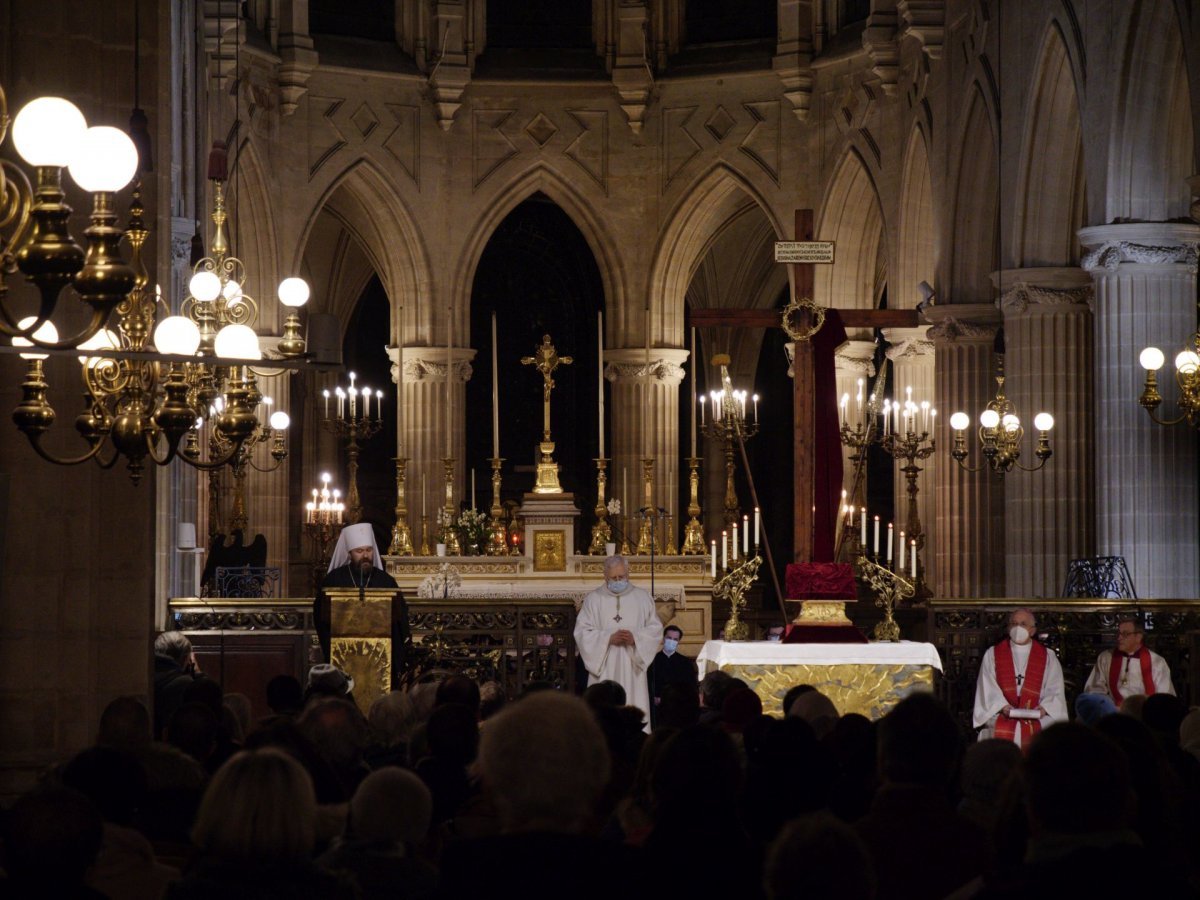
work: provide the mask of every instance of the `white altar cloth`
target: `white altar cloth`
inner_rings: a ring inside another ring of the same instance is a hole
[[[768,666],[788,664],[828,665],[851,664],[888,665],[928,665],[942,672],[942,664],[934,644],[904,641],[892,643],[884,642],[861,644],[827,644],[805,643],[785,644],[767,641],[735,642],[711,640],[705,643],[697,659],[700,677],[708,671],[729,665]]]

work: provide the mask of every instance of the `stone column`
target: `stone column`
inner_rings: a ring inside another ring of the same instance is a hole
[[[940,598],[972,598],[1004,595],[1003,483],[985,468],[976,472],[967,471],[952,460],[943,460],[934,475],[934,531],[938,537],[926,566]],[[940,447],[951,448],[954,442],[948,420],[953,412],[962,410],[971,417],[972,425],[967,431],[968,466],[977,467],[983,465],[976,434],[978,415],[995,393],[993,347],[1001,317],[992,304],[950,304],[931,308],[924,315],[934,324],[927,332],[935,347],[935,405],[939,412],[935,440]]]
[[[409,521],[415,548],[419,551],[422,539],[421,518],[423,504],[429,521],[431,549],[436,542],[431,534],[436,528],[436,510],[445,505],[444,459],[447,445],[446,375],[447,371],[447,350],[443,347],[409,346],[403,348],[401,365],[401,348],[389,347],[393,382],[398,383],[402,372],[403,384],[398,393],[398,403],[402,404],[403,429],[399,443],[409,460],[407,471]],[[450,355],[451,399],[453,410],[450,426],[450,451],[455,460],[454,503],[456,509],[464,495],[465,415],[465,385],[473,373],[471,363],[476,353],[475,349],[459,347],[452,350]]]
[[[847,416],[851,427],[859,420],[868,401],[876,371],[873,361],[875,342],[867,340],[849,340],[838,349],[835,355],[835,373],[837,389],[837,401],[839,405],[843,396],[848,396]],[[854,503],[854,470],[851,458],[852,450],[842,444],[843,488],[847,494],[847,502]],[[867,484],[865,468],[859,501],[865,500]],[[862,407],[858,406],[857,398],[862,380]],[[794,369],[789,364],[789,375],[794,376]],[[789,349],[794,350],[794,345],[789,344]]]
[[[888,398],[902,402],[906,399],[906,388],[911,386],[914,402],[929,401],[938,414],[931,418],[930,434],[936,439],[935,432],[944,414],[936,402],[935,361],[934,343],[927,336],[928,327],[883,329],[884,338],[891,345],[886,354],[893,363],[892,382],[887,391]],[[918,464],[923,469],[918,478],[917,510],[925,537],[925,551],[928,559],[938,546],[936,526],[937,522],[934,499],[939,457],[944,457],[948,450],[945,444],[935,444],[936,452]],[[902,472],[905,462],[896,460],[894,483],[894,520],[897,539],[903,523],[907,522],[909,502],[905,477]],[[927,566],[925,577],[926,583],[936,594],[935,567]]]
[[[1157,415],[1164,419],[1177,415],[1177,391],[1171,362],[1196,331],[1196,278],[1200,225],[1178,223],[1133,223],[1090,227],[1079,230],[1080,241],[1088,250],[1081,265],[1095,280],[1096,554],[1124,557],[1139,598],[1193,598],[1200,592],[1200,564],[1197,554],[1197,489],[1196,434],[1186,422],[1170,428],[1154,424],[1137,404],[1146,375],[1139,365],[1140,350],[1151,345],[1161,348],[1168,364],[1160,373],[1159,388],[1165,400]]]
[[[1001,305],[1004,317],[1006,360],[1006,396],[1013,402],[1025,432],[1019,465],[1038,465],[1033,453],[1038,438],[1033,419],[1042,410],[1053,415],[1056,422],[1050,436],[1053,455],[1037,473],[1015,471],[1006,478],[1006,592],[1009,597],[1048,598],[1061,596],[1070,560],[1094,555],[1093,385],[1092,314],[1089,306],[1093,293],[1091,279],[1079,268],[1044,268],[1009,270],[1000,273]]]
[[[612,445],[610,449],[609,494],[620,499],[624,514],[643,505],[643,458],[655,458],[654,488],[655,504],[669,509],[674,517],[672,525],[678,545],[680,507],[677,486],[680,474],[686,467],[679,445],[679,389],[684,376],[683,364],[689,356],[688,351],[671,348],[651,348],[649,368],[646,364],[646,349],[605,349],[605,378],[612,384],[610,411]],[[714,464],[713,457],[707,456],[703,464],[705,469]],[[629,543],[637,543],[635,525]],[[627,488],[623,488],[623,472],[626,476]]]

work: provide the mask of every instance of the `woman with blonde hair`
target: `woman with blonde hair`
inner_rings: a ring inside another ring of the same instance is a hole
[[[295,759],[276,749],[263,749],[238,753],[216,772],[202,800],[191,837],[197,853],[196,862],[167,895],[170,900],[219,897],[223,900],[258,900],[354,897],[353,891],[344,881],[317,868],[311,859],[316,839],[316,799],[308,773]]]

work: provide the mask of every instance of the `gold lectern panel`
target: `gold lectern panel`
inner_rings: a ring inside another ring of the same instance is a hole
[[[354,679],[354,698],[365,715],[374,701],[391,690],[393,665],[392,628],[392,608],[397,592],[389,589],[369,589],[362,592],[352,588],[328,588],[324,590],[330,604],[330,662]]]

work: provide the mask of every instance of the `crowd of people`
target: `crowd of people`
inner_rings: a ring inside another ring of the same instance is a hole
[[[1200,799],[1200,709],[1189,712],[1170,694],[1151,695],[1136,710],[1048,726],[1021,748],[1011,740],[970,741],[932,694],[914,694],[877,722],[839,712],[819,690],[799,684],[772,710],[744,682],[714,670],[693,687],[673,681],[655,692],[654,730],[616,682],[600,680],[577,698],[536,682],[510,700],[499,686],[446,672],[379,698],[363,716],[353,699],[353,682],[331,665],[314,666],[305,686],[284,675],[266,685],[271,714],[255,722],[248,701],[197,672],[186,636],[170,631],[157,638],[154,709],[131,697],[116,699],[102,712],[95,745],[55,770],[4,813],[1,897],[220,898],[463,898],[522,892],[580,897],[681,896],[747,898],[985,898],[1082,896],[1091,891],[1147,897],[1195,897],[1200,874],[1195,810]]]

